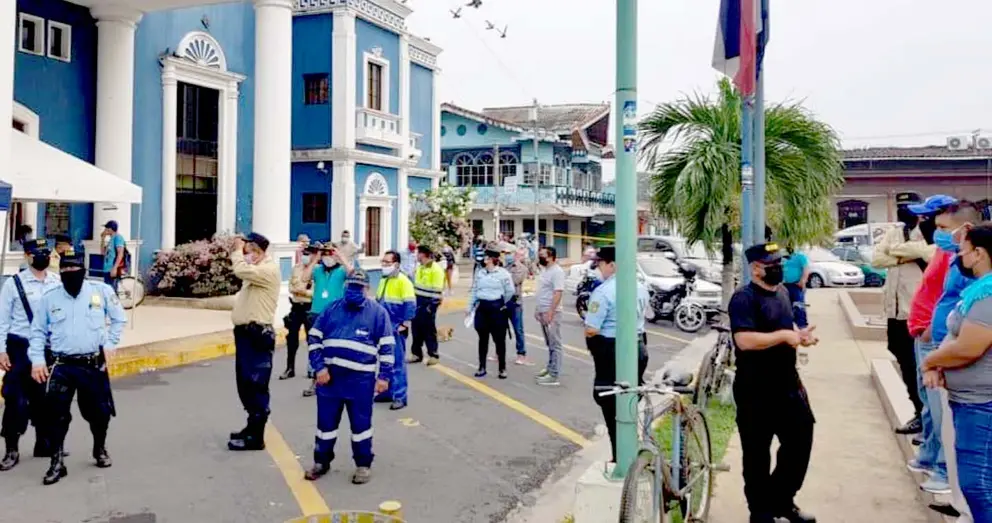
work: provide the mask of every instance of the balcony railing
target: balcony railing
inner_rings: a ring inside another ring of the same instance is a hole
[[[555,204],[564,206],[594,208],[615,208],[615,194],[595,191],[583,190],[560,186],[543,186],[538,188],[537,197],[537,204]],[[489,205],[496,204],[497,196],[501,205],[518,205],[524,207],[535,204],[535,195],[533,186],[519,186],[515,192],[509,193],[502,190],[497,192],[496,187],[472,187],[476,194],[475,204]]]
[[[423,135],[419,133],[415,133],[411,132],[409,137],[409,141],[410,153],[417,157],[423,156],[422,155],[421,143]]]
[[[400,116],[389,114],[365,108],[356,108],[356,140],[378,146],[393,148],[398,148],[404,146],[404,140],[400,132]]]

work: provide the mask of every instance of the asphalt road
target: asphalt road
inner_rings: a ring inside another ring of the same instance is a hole
[[[399,500],[403,505],[407,522],[499,522],[567,457],[593,438],[601,417],[591,398],[592,362],[585,351],[580,322],[569,299],[562,327],[566,347],[561,388],[539,387],[533,377],[548,357],[532,314],[533,298],[525,300],[527,351],[537,366],[509,365],[509,380],[497,380],[494,362],[489,362],[490,376],[479,381],[471,376],[477,365],[477,335],[463,326],[460,313],[439,318],[439,324],[455,327],[454,338],[441,346],[442,365],[431,369],[418,364],[409,370],[411,406],[396,413],[379,404],[374,416],[376,460],[371,484],[358,487],[350,485],[351,463],[347,423],[343,424],[332,473],[312,485],[299,480],[300,467],[310,467],[316,416],[313,398],[300,397],[307,380],[272,381],[272,424],[267,452],[233,453],[226,450],[227,433],[243,426],[244,416],[235,392],[233,362],[230,358],[127,378],[113,382],[119,416],[112,421],[108,446],[115,463],[109,470],[92,466],[89,430],[76,410],[67,443],[69,476],[53,487],[43,487],[40,482],[49,460],[26,457],[14,470],[0,474],[0,520],[6,523],[71,522],[103,523],[196,522],[283,522],[301,515],[303,509],[324,503],[332,509],[374,510],[384,500]],[[663,325],[649,325],[650,372],[668,360],[690,336]],[[20,445],[30,453],[34,435],[27,435]],[[285,352],[276,353],[276,371],[282,371]],[[276,433],[286,445],[272,444],[272,431]],[[302,353],[296,368],[304,368]]]

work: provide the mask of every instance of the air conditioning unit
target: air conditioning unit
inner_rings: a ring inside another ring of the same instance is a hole
[[[977,149],[984,150],[988,150],[992,149],[992,137],[988,136],[978,136],[975,141],[975,145]]]
[[[971,146],[969,138],[964,136],[953,136],[947,138],[947,146],[949,150],[953,150],[957,151],[968,150]]]

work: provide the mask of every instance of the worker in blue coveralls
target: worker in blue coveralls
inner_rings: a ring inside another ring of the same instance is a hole
[[[100,468],[110,467],[112,463],[106,448],[106,439],[110,418],[116,414],[112,396],[105,351],[111,351],[118,345],[127,318],[115,291],[105,283],[86,280],[82,257],[69,250],[60,260],[61,285],[45,293],[32,321],[28,353],[32,366],[32,377],[39,383],[47,382],[44,402],[46,431],[49,435],[53,451],[50,466],[43,479],[45,485],[54,484],[67,474],[63,459],[63,446],[71,418],[70,410],[73,397],[77,391],[79,412],[89,424],[93,439],[93,457]],[[52,361],[50,366],[46,363],[45,352],[46,340],[51,342]]]
[[[39,310],[43,295],[51,289],[61,286],[59,277],[47,270],[50,262],[50,252],[45,239],[25,240],[23,245],[29,267],[5,281],[0,292],[0,369],[4,372],[1,392],[6,404],[3,414],[0,432],[5,441],[6,451],[0,463],[0,471],[10,470],[19,463],[19,439],[27,431],[30,421],[35,427],[34,457],[51,457],[51,450],[43,428],[42,405],[44,397],[44,387],[31,378],[31,363],[28,356],[30,330],[35,311]]]
[[[405,357],[405,340],[416,310],[416,296],[412,281],[401,269],[401,257],[398,252],[391,250],[385,253],[381,261],[382,277],[379,281],[376,297],[378,303],[384,307],[389,314],[390,321],[394,328],[395,350],[394,349],[395,361],[389,390],[376,396],[375,402],[391,402],[390,410],[400,410],[408,405]]]
[[[305,479],[313,481],[329,472],[343,410],[347,409],[350,423],[353,457],[357,468],[351,479],[353,484],[365,484],[371,480],[372,448],[372,416],[374,395],[388,390],[395,358],[393,329],[387,311],[374,300],[367,297],[368,278],[364,271],[356,269],[347,277],[344,298],[330,303],[317,318],[308,335],[310,367],[316,370],[317,422],[313,467],[304,474]]]

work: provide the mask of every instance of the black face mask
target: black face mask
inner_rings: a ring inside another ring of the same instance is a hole
[[[962,257],[958,256],[955,260],[956,265],[962,275],[967,278],[974,279],[975,275],[973,268],[969,268],[963,265]]]
[[[548,258],[544,257],[539,257],[538,262],[541,266],[547,266],[549,262]]]
[[[50,263],[50,255],[46,254],[37,254],[32,257],[31,267],[39,271],[47,269]]]
[[[929,246],[934,243],[934,233],[936,229],[936,225],[934,219],[928,219],[920,221],[918,227],[921,233]]]
[[[68,271],[61,272],[61,278],[63,286],[68,294],[75,298],[79,295],[85,276],[85,272],[82,268],[78,270]]]
[[[783,279],[784,279],[783,266],[779,264],[775,265],[769,265],[764,267],[764,274],[761,279],[765,283],[771,286],[776,286],[782,283]]]

